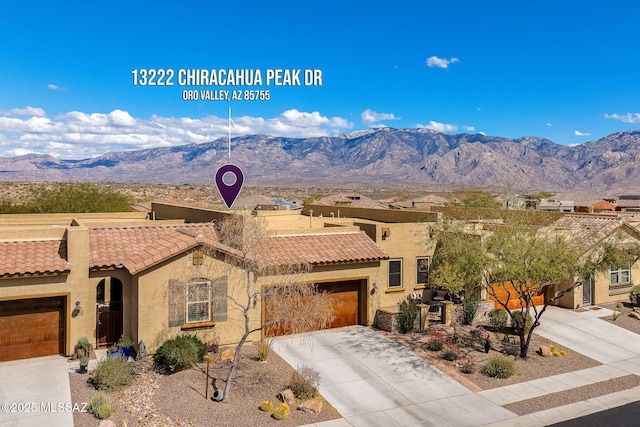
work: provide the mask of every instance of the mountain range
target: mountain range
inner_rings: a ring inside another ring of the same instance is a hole
[[[446,134],[426,129],[377,128],[329,137],[289,138],[260,135],[243,136],[232,139],[232,157],[228,157],[228,140],[223,138],[207,143],[121,152],[111,152],[92,159],[78,160],[61,160],[48,155],[32,154],[10,158],[0,157],[0,181],[67,181],[212,184],[217,167],[227,163],[234,163],[244,171],[246,185],[377,183],[414,183],[467,185],[550,191],[585,190],[611,193],[640,192],[640,130],[614,133],[601,139],[574,146],[564,146],[540,137],[525,137],[514,139],[476,134]]]

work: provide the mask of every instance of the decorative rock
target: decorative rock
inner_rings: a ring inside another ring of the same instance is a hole
[[[222,361],[231,360],[235,355],[235,349],[229,349],[222,352],[221,359]]]
[[[323,402],[321,397],[316,397],[314,398],[306,401],[297,408],[300,410],[316,414],[320,412],[321,412],[323,406]]]
[[[116,427],[116,423],[110,420],[104,420],[100,422],[99,427]]]
[[[638,313],[639,312],[633,311],[629,313],[629,316],[634,318],[640,320],[640,314]]]
[[[549,357],[553,354],[551,350],[548,346],[541,345],[539,351],[540,355],[544,357]]]
[[[118,425],[118,427],[128,427],[127,421],[123,419]]]
[[[292,406],[295,402],[295,397],[291,389],[286,389],[277,395],[278,399],[290,406]]]

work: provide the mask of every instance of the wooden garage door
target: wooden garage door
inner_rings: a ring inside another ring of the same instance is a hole
[[[335,318],[328,328],[334,328],[359,324],[360,314],[360,302],[361,280],[324,283],[318,285],[319,290],[328,292],[329,297],[332,301]],[[284,327],[271,327],[265,329],[265,336],[271,336],[285,335],[289,332]],[[265,323],[270,320],[269,299],[264,300],[264,319]]]
[[[64,297],[42,298],[5,301],[0,301],[0,361],[5,361],[60,354],[64,353],[65,310]]]
[[[321,291],[327,291],[333,302],[334,314],[335,318],[330,327],[334,328],[359,324],[359,305],[360,281],[337,282],[325,283],[318,286]]]
[[[521,302],[518,291],[511,282],[507,282],[504,284],[493,284],[492,286],[499,300],[507,303],[508,308],[511,310],[517,310],[522,308]],[[532,303],[536,306],[544,305],[545,301],[544,292],[532,294]],[[498,303],[493,295],[488,295],[489,300],[494,301],[494,307],[502,309],[503,307]],[[528,286],[532,286],[529,283]]]

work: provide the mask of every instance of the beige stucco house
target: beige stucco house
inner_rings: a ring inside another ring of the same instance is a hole
[[[634,245],[640,245],[640,230],[637,225],[637,218],[631,215],[583,215],[571,214],[562,217],[549,226],[540,231],[544,233],[549,233],[563,239],[568,243],[578,248],[584,257],[589,257],[605,243],[622,247]],[[600,273],[590,278],[581,286],[577,287],[557,300],[557,305],[569,308],[575,308],[586,305],[610,303],[626,300],[633,285],[639,283],[640,277],[640,259],[632,265],[611,265],[606,273]],[[552,292],[559,290],[555,288]]]
[[[240,314],[223,294],[242,298],[243,271],[226,261],[230,250],[217,240],[215,223],[229,213],[153,203],[150,213],[24,215],[5,215],[0,224],[0,361],[54,354],[70,354],[80,337],[86,337],[96,346],[103,346],[126,334],[136,342],[143,340],[152,353],[165,339],[184,332],[198,334],[206,343],[216,336],[220,344],[236,343],[243,333]],[[263,220],[268,224],[269,234],[263,241],[270,260],[309,262],[311,270],[298,280],[317,284],[320,288],[331,292],[339,312],[333,325],[372,324],[377,308],[397,305],[401,299],[425,286],[434,245],[428,232],[435,226],[435,217],[378,217],[365,211],[386,212],[378,209],[362,210],[359,218],[347,217],[344,208],[342,217],[322,215],[318,206],[315,214],[283,211],[244,213],[247,221]],[[265,317],[262,301],[257,299],[252,306],[252,318],[256,325]],[[282,283],[282,278],[265,276],[259,279],[258,286],[270,286]]]

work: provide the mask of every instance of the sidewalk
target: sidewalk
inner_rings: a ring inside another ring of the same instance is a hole
[[[457,383],[403,347],[364,327],[353,327],[317,332],[308,337],[281,337],[274,344],[274,350],[295,368],[303,362],[321,373],[320,393],[346,418],[315,424],[320,427],[389,426],[542,426],[590,414],[640,400],[640,387],[613,393],[595,398],[522,416],[518,416],[500,406],[631,374],[640,375],[640,336],[596,318],[612,314],[606,309],[579,312],[549,306],[536,332],[564,347],[579,352],[604,364],[599,366],[474,393]]]

